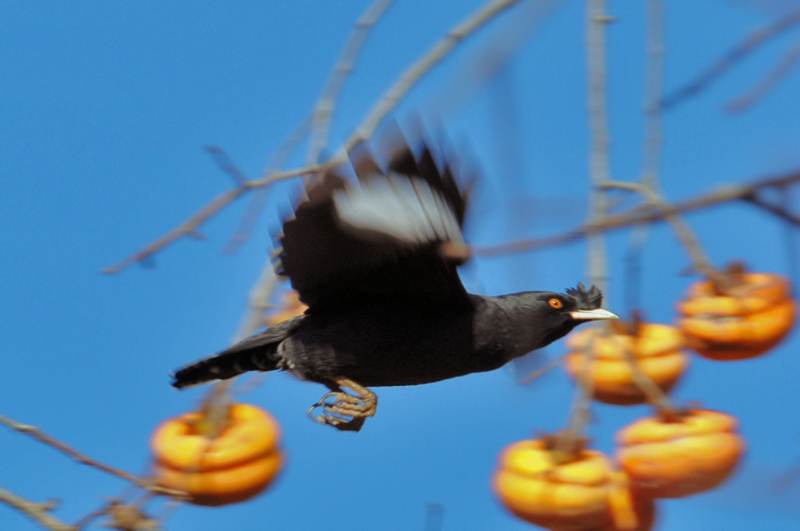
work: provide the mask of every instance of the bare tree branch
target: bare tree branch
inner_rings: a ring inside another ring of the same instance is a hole
[[[242,216],[239,226],[234,234],[223,249],[224,254],[234,254],[241,245],[247,241],[250,236],[268,197],[267,188],[260,188],[255,190],[251,197],[251,200]],[[276,171],[282,167],[300,143],[310,130],[312,121],[310,114],[292,130],[269,160],[267,167],[271,171]]]
[[[747,185],[733,185],[716,189],[689,200],[672,205],[664,204],[638,206],[622,213],[606,216],[595,221],[590,221],[564,233],[540,238],[525,239],[492,246],[477,247],[472,250],[476,256],[493,256],[523,252],[568,244],[584,239],[591,232],[605,232],[635,225],[664,221],[670,215],[680,214],[734,201],[745,200],[760,190],[770,188],[781,188],[800,181],[800,170],[794,173],[778,177],[772,177],[757,181]]]
[[[247,180],[246,178],[239,169],[231,160],[223,149],[215,146],[207,146],[203,149],[210,154],[221,170],[228,174],[234,181],[236,185],[243,186]]]
[[[39,503],[30,501],[0,487],[0,500],[15,509],[27,515],[37,522],[41,526],[52,531],[78,531],[78,527],[66,524],[48,513],[53,509],[55,504],[52,502]]]
[[[800,43],[795,43],[784,55],[779,63],[757,84],[743,95],[730,102],[726,107],[728,112],[735,113],[742,112],[751,106],[764,96],[782,80],[796,65],[800,60]]]
[[[356,60],[370,31],[395,0],[376,0],[358,20],[324,87],[311,115],[290,137],[284,144],[284,148],[276,153],[269,167],[276,168],[283,166],[285,159],[281,160],[279,153],[289,154],[310,128],[311,134],[307,164],[314,165],[327,144],[331,121],[337,98],[349,73],[353,71]],[[267,260],[260,276],[250,292],[248,307],[233,338],[234,343],[242,340],[262,325],[264,311],[269,305],[269,299],[277,283],[271,260]],[[263,188],[256,191],[254,197],[262,198],[258,204],[250,203],[259,209],[251,213],[255,209],[248,209],[249,216],[247,226],[244,217],[240,230],[229,245],[242,243],[250,233],[266,196]],[[241,229],[246,227],[246,232]]]
[[[788,211],[786,207],[782,205],[778,205],[767,201],[755,194],[741,198],[744,200],[769,212],[789,223],[796,226],[800,226],[800,217]]]
[[[246,338],[259,328],[264,326],[264,311],[269,308],[269,299],[278,282],[278,278],[274,271],[272,260],[268,258],[257,281],[251,289],[245,314],[240,321],[239,326],[232,338],[232,345]]]
[[[177,227],[144,247],[140,250],[117,263],[102,270],[101,273],[108,274],[115,274],[135,263],[146,260],[162,249],[168,246],[181,237],[195,234],[198,227],[248,190],[250,186],[245,185],[228,191],[220,195],[187,220]]]
[[[661,161],[663,133],[661,109],[659,105],[662,95],[664,72],[665,41],[664,36],[664,5],[662,0],[647,0],[647,33],[646,42],[647,60],[645,70],[645,99],[644,103],[645,129],[644,160],[641,181],[644,185],[656,189],[659,185],[659,176]]]
[[[767,27],[759,28],[727,53],[693,81],[664,98],[661,102],[661,109],[666,110],[685,100],[697,95],[726,71],[744,58],[760,46],[800,23],[800,10],[789,12]]]
[[[354,148],[357,144],[370,138],[380,122],[399,102],[418,81],[436,65],[462,41],[479,29],[496,16],[521,0],[491,0],[477,11],[448,32],[446,36],[441,39],[422,57],[409,67],[391,87],[385,92],[360,125],[344,144],[345,153]]]
[[[261,188],[278,181],[313,173],[320,173],[336,168],[347,161],[347,153],[355,147],[358,143],[369,139],[380,122],[399,102],[416,83],[462,41],[504,10],[522,0],[492,0],[451,30],[424,55],[403,73],[400,77],[384,94],[364,119],[360,125],[333,157],[320,164],[314,164],[296,169],[284,171],[267,171],[261,178],[247,181],[240,187],[226,192],[204,207],[184,223],[116,264],[100,271],[107,274],[116,274],[134,263],[145,260],[183,236],[194,234],[196,228],[233,201],[250,189]]]
[[[127,472],[108,466],[85,455],[48,435],[35,426],[22,424],[0,415],[0,424],[4,424],[11,429],[30,436],[39,441],[54,448],[59,451],[67,455],[78,462],[98,469],[122,479],[154,493],[163,495],[180,497],[185,494],[181,491],[164,488],[147,481]]]
[[[324,87],[313,112],[313,119],[311,131],[311,139],[307,162],[310,165],[316,164],[323,149],[327,146],[329,130],[336,101],[346,79],[349,73],[353,71],[358,56],[371,29],[388,9],[395,0],[375,0],[368,9],[355,23],[355,27],[347,41],[339,58],[329,78]]]

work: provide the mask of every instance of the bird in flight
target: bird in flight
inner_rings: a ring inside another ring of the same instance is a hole
[[[421,141],[416,155],[401,135],[395,135],[387,165],[382,169],[364,142],[348,154],[359,182],[351,183],[332,170],[307,186],[306,196],[284,222],[275,271],[287,277],[308,308],[304,314],[279,323],[216,355],[184,367],[174,374],[173,387],[180,388],[233,377],[247,371],[288,371],[301,379],[323,384],[331,390],[309,409],[311,419],[344,431],[360,431],[366,418],[375,415],[378,397],[367,387],[418,385],[494,369],[562,337],[579,324],[594,320],[617,319],[616,315],[601,308],[602,293],[595,285],[588,290],[581,284],[563,293],[532,291],[494,297],[471,294],[464,289],[456,269],[470,257],[461,232],[467,208],[467,190],[456,177],[459,162],[451,157],[438,164],[430,147]]]

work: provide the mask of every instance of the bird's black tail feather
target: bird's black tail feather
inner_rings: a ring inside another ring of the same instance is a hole
[[[277,353],[278,345],[292,333],[302,316],[283,322],[247,339],[216,355],[199,361],[181,369],[174,373],[173,386],[179,389],[208,382],[214,380],[228,379],[248,371],[270,371],[279,369],[280,357]]]
[[[274,351],[269,353],[269,349],[250,349],[244,351],[224,352],[215,356],[197,362],[177,371],[174,375],[173,386],[178,389],[208,382],[214,380],[228,379],[248,371],[271,371],[277,369],[277,361],[274,357]]]

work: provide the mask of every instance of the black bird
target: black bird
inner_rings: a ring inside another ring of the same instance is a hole
[[[423,144],[417,157],[403,140],[390,158],[387,171],[382,170],[363,143],[349,154],[360,183],[352,184],[331,171],[306,188],[307,196],[284,223],[276,270],[287,277],[308,308],[305,314],[283,321],[215,356],[197,362],[175,372],[173,386],[181,388],[217,379],[228,379],[247,371],[287,370],[304,380],[322,383],[332,390],[308,411],[312,419],[345,430],[359,431],[367,416],[374,415],[378,399],[366,386],[417,385],[499,368],[511,360],[563,337],[581,322],[618,317],[600,307],[603,293],[594,286],[588,290],[581,285],[564,293],[533,291],[495,297],[467,294],[456,270],[470,256],[461,234],[468,200],[453,175],[457,169],[452,160],[438,166],[429,148]],[[322,411],[317,417],[310,414],[321,406]]]

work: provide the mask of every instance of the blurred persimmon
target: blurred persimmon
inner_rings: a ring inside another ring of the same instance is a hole
[[[216,437],[203,433],[204,420],[201,412],[188,413],[167,420],[156,429],[151,439],[151,447],[155,457],[154,474],[160,485],[185,492],[190,496],[189,502],[199,505],[216,506],[240,502],[249,499],[263,491],[273,480],[282,466],[283,456],[279,448],[280,430],[278,423],[269,413],[252,405],[234,404],[230,406],[228,423]]]
[[[567,338],[568,352],[564,358],[566,371],[574,380],[580,376],[587,355],[592,356],[590,371],[594,398],[602,402],[615,405],[629,405],[646,403],[648,397],[636,382],[626,354],[632,355],[644,375],[648,377],[665,393],[672,389],[688,366],[688,356],[681,350],[684,342],[682,333],[674,327],[659,324],[641,323],[630,333],[616,326],[611,333],[605,334],[602,328],[591,328],[573,332]]]
[[[265,318],[265,322],[266,326],[272,326],[287,319],[298,316],[303,314],[308,307],[299,300],[299,296],[297,292],[293,290],[285,291],[281,296],[281,305],[277,308],[273,309]]]
[[[674,498],[687,496],[712,489],[726,480],[736,467],[745,449],[744,441],[737,432],[737,422],[734,417],[718,412],[706,410],[694,410],[668,418],[655,417],[641,419],[619,431],[616,437],[618,447],[615,457],[637,488],[654,498]]]
[[[716,360],[735,360],[751,358],[763,354],[780,342],[794,325],[797,309],[788,279],[776,273],[743,273],[727,275],[732,284],[721,291],[712,281],[697,282],[688,289],[685,299],[678,304],[679,326],[685,334],[688,345],[704,357]]]
[[[545,528],[558,531],[600,530],[607,531],[618,529],[645,531],[652,525],[654,511],[652,501],[639,498],[634,502],[623,472],[614,470],[611,461],[601,452],[583,449],[569,454],[550,448],[550,443],[543,440],[525,440],[511,444],[502,451],[498,468],[492,479],[493,488],[501,503],[519,518]]]

